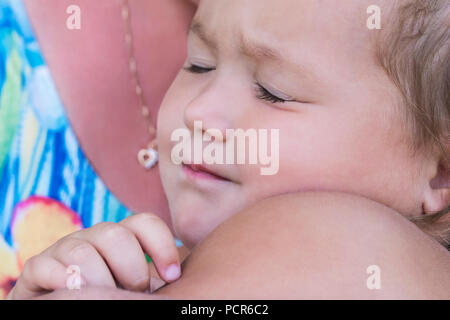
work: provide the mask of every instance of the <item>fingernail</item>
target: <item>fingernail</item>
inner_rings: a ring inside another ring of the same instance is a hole
[[[166,280],[171,281],[173,281],[179,278],[181,273],[181,271],[179,265],[175,264],[171,264],[166,270],[165,276],[166,274]]]

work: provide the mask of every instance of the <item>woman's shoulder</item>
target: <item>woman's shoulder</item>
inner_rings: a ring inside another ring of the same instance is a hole
[[[236,215],[221,225],[193,251],[185,266],[182,279],[162,289],[162,294],[174,294],[181,298],[185,289],[201,298],[224,297],[279,299],[314,298],[362,299],[393,298],[450,298],[450,256],[448,251],[395,211],[373,201],[353,195],[336,193],[298,193],[279,196],[264,200]]]

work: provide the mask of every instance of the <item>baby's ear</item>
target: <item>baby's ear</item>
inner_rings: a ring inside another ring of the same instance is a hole
[[[450,203],[450,166],[448,161],[441,161],[438,166],[436,175],[432,178],[430,182],[425,191],[423,207],[425,214],[431,214],[439,212],[449,207]]]

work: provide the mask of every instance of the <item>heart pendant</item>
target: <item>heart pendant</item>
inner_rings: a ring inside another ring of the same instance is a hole
[[[158,153],[155,149],[151,148],[147,148],[149,149],[141,149],[139,152],[137,157],[140,164],[147,170],[148,170],[154,167],[158,161]]]

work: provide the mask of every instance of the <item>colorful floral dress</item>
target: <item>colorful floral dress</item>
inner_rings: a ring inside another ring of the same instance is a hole
[[[108,190],[93,170],[80,147],[69,123],[47,66],[42,55],[21,0],[0,0],[0,299],[4,298],[15,282],[25,261],[30,257],[40,252],[62,236],[84,227],[89,227],[101,221],[117,222],[132,214]]]

